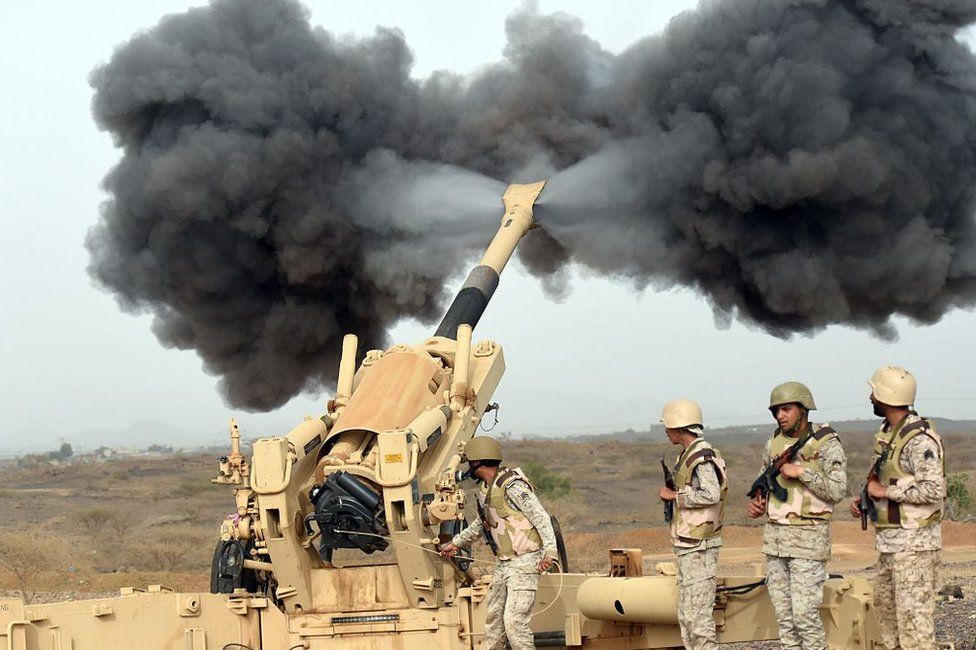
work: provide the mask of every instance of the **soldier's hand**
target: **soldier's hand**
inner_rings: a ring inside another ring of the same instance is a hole
[[[439,552],[440,555],[445,558],[452,558],[458,553],[459,549],[457,546],[451,543],[448,543],[440,547]]]
[[[747,509],[747,513],[750,518],[756,518],[760,517],[765,513],[766,505],[765,497],[757,496],[750,501]]]
[[[550,569],[554,563],[554,558],[547,556],[543,556],[538,565],[539,571],[544,573]]]
[[[868,493],[872,498],[879,499],[887,498],[887,488],[875,479],[873,478],[867,482],[867,489]]]
[[[675,500],[676,496],[676,492],[667,487],[661,487],[659,493],[660,498],[665,501],[671,501]]]
[[[851,502],[850,507],[850,512],[853,518],[858,518],[861,516],[860,503],[860,499],[856,499]]]
[[[792,479],[797,479],[804,473],[804,468],[797,464],[793,463],[785,463],[780,469],[780,473],[785,476]]]

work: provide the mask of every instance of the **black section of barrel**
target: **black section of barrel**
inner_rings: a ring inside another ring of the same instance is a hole
[[[479,265],[470,272],[464,284],[454,299],[434,335],[450,339],[456,339],[457,327],[462,324],[467,324],[474,328],[480,319],[498,284],[499,278],[498,273],[489,266]]]
[[[361,483],[352,475],[345,472],[335,472],[336,479],[336,483],[349,494],[355,498],[370,510],[375,510],[380,502],[379,496]]]

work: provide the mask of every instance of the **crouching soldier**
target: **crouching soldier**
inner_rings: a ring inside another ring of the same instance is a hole
[[[716,572],[719,548],[722,544],[720,533],[728,485],[725,463],[718,451],[703,438],[703,420],[699,405],[692,400],[680,399],[666,403],[661,416],[669,441],[683,448],[672,473],[674,489],[661,487],[660,499],[674,504],[670,517],[670,530],[678,567],[679,624],[684,647],[694,650],[717,648],[713,611],[716,587]]]
[[[549,570],[557,556],[557,544],[550,516],[541,504],[527,478],[519,468],[501,468],[502,454],[501,446],[495,439],[482,436],[473,438],[465,445],[464,458],[469,467],[469,474],[483,485],[477,497],[479,519],[458,534],[440,549],[442,557],[453,557],[460,547],[467,546],[484,535],[497,559],[486,603],[485,647],[489,650],[504,648],[506,639],[512,650],[534,649],[534,639],[529,625],[538,587],[540,573]]]

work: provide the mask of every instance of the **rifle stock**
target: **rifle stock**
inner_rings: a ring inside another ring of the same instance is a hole
[[[660,461],[664,475],[666,487],[673,491],[675,490],[675,484],[673,478],[673,474],[666,464],[664,456],[661,456]],[[674,501],[664,500],[663,504],[664,518],[666,523],[671,523],[674,515]]]
[[[876,518],[876,512],[874,508],[873,502],[870,497],[867,490],[867,483],[865,483],[861,490],[859,507],[860,513],[860,518],[861,530],[867,530],[869,514],[874,513]]]
[[[877,480],[881,473],[889,455],[890,446],[885,446],[873,464],[868,474],[862,489],[861,494],[859,507],[861,520],[861,530],[867,530],[867,523],[869,518],[873,522],[877,522],[877,510],[873,500],[868,493],[868,483],[872,480]]]
[[[486,517],[485,510],[480,501],[476,499],[477,511],[480,519],[482,523],[483,535],[487,544],[493,555],[497,556],[498,552],[497,546],[491,534]]]

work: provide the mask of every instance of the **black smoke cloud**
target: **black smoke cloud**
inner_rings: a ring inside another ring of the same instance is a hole
[[[565,14],[541,15],[530,6],[508,18],[505,60],[468,78],[443,72],[421,81],[410,78],[411,51],[398,31],[382,29],[366,40],[341,39],[310,25],[306,9],[291,0],[214,0],[210,6],[167,17],[119,48],[110,61],[92,73],[94,118],[120,146],[123,158],[104,180],[109,199],[88,239],[92,275],[128,309],[154,313],[154,332],[164,345],[196,350],[234,407],[272,409],[296,394],[332,384],[342,333],[356,331],[367,347],[384,345],[386,329],[400,318],[436,319],[446,299],[445,284],[491,236],[504,183],[552,177],[536,216],[547,228],[528,237],[519,251],[525,265],[556,292],[564,288],[566,265],[573,262],[644,287],[690,286],[707,295],[720,322],[738,318],[782,337],[842,323],[894,337],[893,314],[934,323],[951,308],[972,306],[976,297],[976,235],[973,217],[976,61],[955,35],[976,18],[976,0],[724,0],[675,17],[666,31],[613,56],[585,35],[579,21]]]

